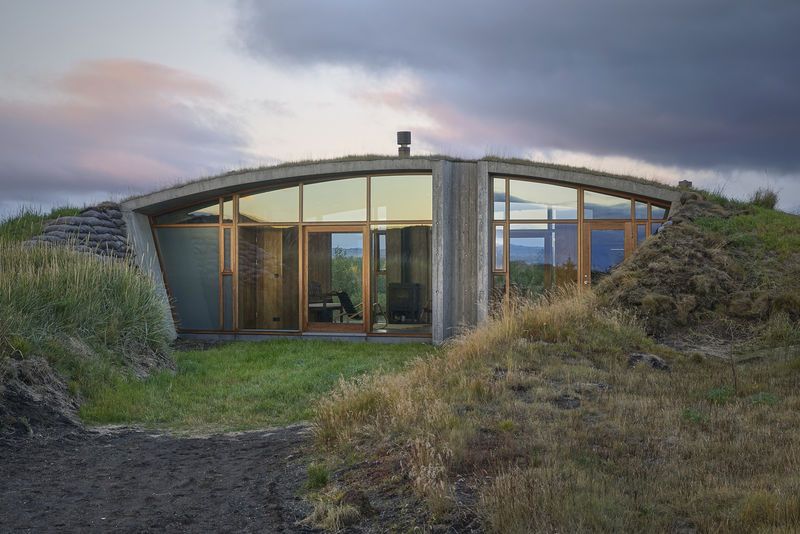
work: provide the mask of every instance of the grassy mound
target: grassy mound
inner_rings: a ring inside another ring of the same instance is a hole
[[[67,249],[42,246],[28,247],[19,242],[0,239],[0,374],[1,402],[6,407],[2,415],[8,425],[18,418],[8,406],[25,401],[10,396],[28,396],[34,404],[37,397],[62,390],[43,369],[49,364],[64,378],[69,394],[77,398],[89,396],[114,375],[122,373],[146,374],[152,368],[170,364],[168,332],[163,322],[166,303],[159,297],[151,280],[129,263],[105,259]],[[63,407],[65,399],[54,399],[54,406]]]
[[[642,320],[650,333],[663,336],[688,327],[698,327],[719,337],[749,342],[747,347],[800,344],[800,295],[795,284],[800,277],[800,217],[753,204],[730,205],[726,208],[688,193],[682,200],[682,206],[672,215],[672,224],[645,242],[636,253],[601,283],[597,290],[606,302],[631,310]],[[765,193],[757,198],[762,204]]]
[[[27,207],[19,210],[17,214],[0,222],[0,238],[10,241],[25,241],[33,237],[42,233],[46,221],[58,218],[64,216],[73,216],[79,213],[81,209],[70,207],[66,207],[56,208],[47,213],[34,208]]]
[[[631,316],[600,306],[593,293],[557,295],[534,304],[519,304],[448,348],[442,355],[418,362],[406,372],[345,383],[317,407],[316,437],[336,476],[316,497],[315,521],[325,526],[344,511],[355,521],[347,495],[362,491],[376,508],[399,508],[403,499],[421,503],[430,520],[466,529],[478,522],[491,532],[658,531],[751,531],[759,527],[796,528],[800,525],[800,479],[795,451],[800,447],[799,358],[749,363],[734,370],[723,360],[684,356],[654,342]],[[416,521],[410,514],[405,528]]]

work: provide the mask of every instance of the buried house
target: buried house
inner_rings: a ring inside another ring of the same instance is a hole
[[[172,320],[179,335],[242,338],[267,335],[348,337],[368,340],[427,339],[438,343],[487,317],[492,301],[516,292],[533,296],[554,287],[569,284],[592,285],[665,223],[671,204],[680,197],[676,189],[648,181],[550,165],[490,159],[466,161],[444,157],[385,157],[375,156],[283,165],[224,174],[123,201],[122,211],[138,263],[153,273],[172,301]]]

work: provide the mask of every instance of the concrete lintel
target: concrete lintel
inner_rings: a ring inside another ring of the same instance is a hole
[[[122,209],[130,211],[135,211],[152,215],[169,209],[250,188],[254,188],[298,180],[304,178],[323,179],[346,175],[373,174],[388,172],[418,172],[431,170],[435,160],[411,158],[362,160],[301,164],[290,166],[281,166],[225,175],[194,182],[130,199],[122,203]]]
[[[568,184],[605,189],[641,196],[651,199],[672,202],[680,198],[681,192],[671,189],[667,186],[661,187],[657,185],[644,183],[633,180],[617,177],[549,167],[532,164],[516,164],[488,161],[488,170],[490,174],[538,178],[561,182]]]

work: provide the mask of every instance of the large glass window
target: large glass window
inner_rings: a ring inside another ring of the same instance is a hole
[[[545,223],[543,224],[511,224],[509,228],[509,269],[510,287],[514,293],[527,297],[535,297],[552,288],[576,283],[578,263],[577,242],[577,223]]]
[[[303,186],[303,220],[307,222],[330,221],[365,221],[367,217],[367,181],[364,177],[309,184]]]
[[[628,198],[623,198],[590,191],[584,191],[584,219],[631,219],[631,200]]]
[[[371,217],[372,221],[407,220],[430,220],[432,216],[432,175],[394,175],[392,176],[372,176],[370,185],[371,203]]]
[[[638,220],[646,220],[648,217],[648,205],[646,202],[636,201],[635,204],[635,218]]]
[[[218,198],[205,203],[184,208],[155,217],[155,223],[160,225],[173,224],[218,224],[220,215],[219,202]]]
[[[668,212],[668,208],[651,205],[651,218],[655,220],[662,219],[666,218]]]
[[[596,283],[601,279],[609,274],[611,270],[624,260],[625,256],[625,231],[622,229],[598,229],[592,228],[590,234],[590,253],[591,257],[590,274],[592,283]]]
[[[239,328],[248,329],[295,330],[299,329],[298,310],[299,295],[298,230],[296,226],[268,226],[248,227],[239,227],[238,255]]]
[[[371,228],[373,259],[377,268],[373,270],[372,289],[372,328],[374,332],[428,334],[431,330],[431,225],[415,224],[413,225],[375,225]]]
[[[509,180],[510,220],[554,220],[577,219],[578,193],[576,189],[548,184],[517,180]]]
[[[216,330],[220,329],[219,304],[219,227],[186,228],[157,228],[156,232],[162,264],[166,277],[179,328],[191,330]]]
[[[299,186],[279,189],[239,197],[239,223],[276,222],[299,222]]]

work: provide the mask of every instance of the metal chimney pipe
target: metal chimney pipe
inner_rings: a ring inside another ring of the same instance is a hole
[[[398,153],[399,157],[410,157],[411,131],[398,131],[397,134]]]

